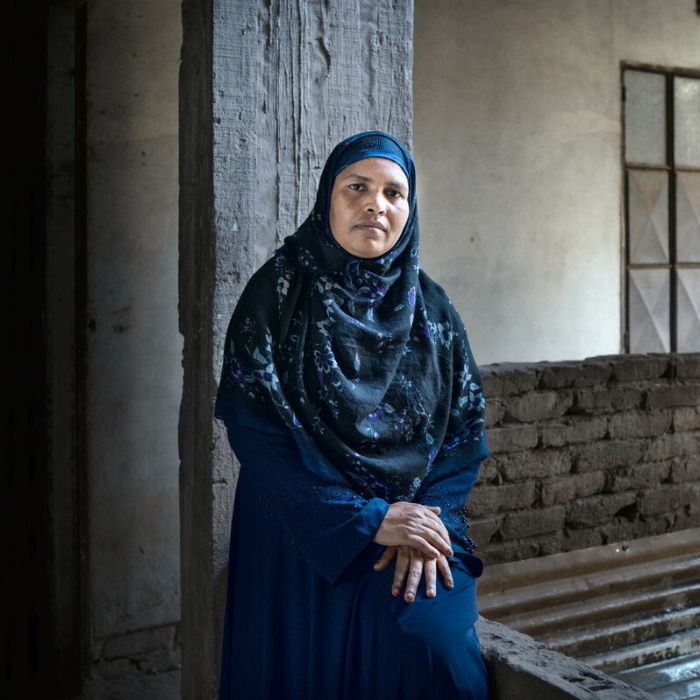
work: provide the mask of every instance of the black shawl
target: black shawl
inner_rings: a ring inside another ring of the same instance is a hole
[[[398,140],[381,132],[367,132],[344,140],[333,150],[323,170],[313,211],[300,227],[249,280],[233,313],[226,338],[223,370],[216,403],[216,417],[226,419],[242,412],[267,423],[288,425],[296,440],[316,450],[344,474],[350,485],[368,498],[378,496],[390,502],[412,500],[426,475],[438,466],[451,474],[488,455],[484,426],[484,399],[482,383],[462,321],[443,289],[418,266],[419,233],[413,161]],[[328,224],[330,195],[338,167],[373,155],[397,161],[408,175],[410,214],[396,245],[378,258],[361,258],[346,251],[335,241]]]

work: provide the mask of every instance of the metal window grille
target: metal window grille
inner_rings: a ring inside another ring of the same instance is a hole
[[[625,242],[625,351],[635,353],[700,351],[700,75],[675,69],[635,66],[623,66],[622,87],[624,134]]]

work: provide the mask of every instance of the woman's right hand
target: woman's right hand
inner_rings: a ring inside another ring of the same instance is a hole
[[[432,559],[436,559],[442,554],[449,558],[453,555],[448,532],[442,521],[438,516],[440,508],[436,506],[427,506],[417,503],[398,501],[390,505],[373,541],[382,545],[407,545],[416,548]]]

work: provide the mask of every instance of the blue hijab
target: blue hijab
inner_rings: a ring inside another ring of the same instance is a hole
[[[243,291],[231,319],[225,343],[224,365],[216,404],[216,416],[225,420],[244,414],[269,424],[288,427],[301,447],[310,448],[329,460],[366,499],[377,496],[391,502],[412,500],[426,476],[437,467],[450,474],[488,455],[484,427],[484,400],[482,383],[461,319],[444,291],[418,265],[419,232],[413,161],[399,140],[381,132],[365,132],[344,140],[335,147],[323,168],[314,208],[308,218],[252,277]],[[385,157],[399,164],[409,181],[409,216],[396,244],[380,257],[362,259],[339,246],[329,227],[330,197],[336,175],[346,166],[368,157]]]

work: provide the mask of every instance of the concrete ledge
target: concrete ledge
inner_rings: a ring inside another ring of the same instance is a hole
[[[514,631],[504,625],[480,617],[475,626],[480,640],[482,654],[493,683],[492,690],[495,700],[571,700],[652,700],[651,696],[639,689],[612,678],[572,658],[548,649],[528,636]]]

